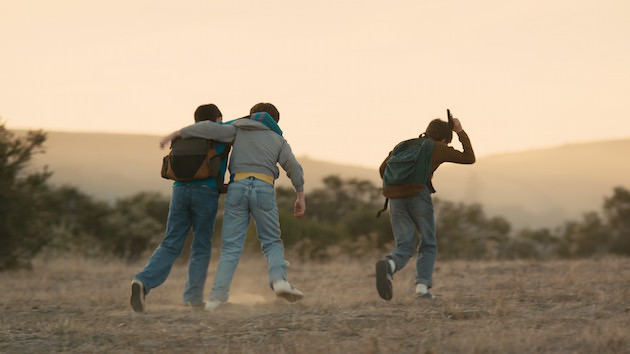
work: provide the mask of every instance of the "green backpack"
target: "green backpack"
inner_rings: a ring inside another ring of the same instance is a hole
[[[421,137],[403,141],[396,146],[386,162],[386,166],[383,175],[383,185],[384,191],[388,186],[405,185],[428,185],[431,169],[432,155],[434,147],[434,140],[427,138]],[[377,215],[378,216],[387,209],[388,197],[383,208]]]

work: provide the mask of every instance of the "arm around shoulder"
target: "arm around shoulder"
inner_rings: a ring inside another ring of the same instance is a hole
[[[233,142],[236,135],[236,127],[230,124],[221,124],[210,121],[203,121],[188,126],[180,130],[182,138],[188,138],[192,137],[216,140],[216,141],[228,143]]]

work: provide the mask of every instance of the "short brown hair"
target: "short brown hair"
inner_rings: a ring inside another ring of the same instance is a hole
[[[250,114],[261,112],[265,112],[269,114],[276,122],[279,122],[280,116],[279,112],[275,106],[273,105],[274,104],[261,102],[254,105],[250,110]]]
[[[201,122],[199,121],[209,120],[215,122],[218,118],[222,118],[222,114],[218,107],[214,104],[204,104],[206,105],[201,105],[195,110],[194,114],[195,122]]]
[[[444,140],[449,144],[452,140],[452,130],[447,122],[439,119],[433,119],[429,124],[425,132],[426,136],[436,141],[440,141]]]

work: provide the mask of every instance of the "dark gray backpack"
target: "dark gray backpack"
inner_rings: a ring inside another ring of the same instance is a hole
[[[231,144],[224,144],[225,148],[221,153],[217,152],[217,143],[212,140],[200,138],[177,138],[171,142],[171,152],[163,158],[161,173],[162,178],[178,181],[190,181],[221,177],[221,161],[227,157],[231,148]]]

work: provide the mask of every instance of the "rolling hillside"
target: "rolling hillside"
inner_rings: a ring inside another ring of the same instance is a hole
[[[434,184],[438,192],[435,196],[451,201],[482,204],[487,214],[505,216],[516,228],[527,227],[552,227],[562,225],[565,220],[580,218],[582,213],[589,211],[600,211],[605,196],[610,196],[615,185],[630,188],[630,166],[625,155],[630,151],[630,139],[575,144],[522,152],[501,154],[479,158],[476,164],[469,166],[447,164],[440,167],[434,176]],[[96,198],[110,201],[142,191],[155,191],[169,195],[171,182],[160,178],[159,171],[162,157],[167,151],[158,149],[158,137],[146,135],[49,132],[45,146],[46,153],[35,157],[33,167],[47,165],[54,174],[50,181],[57,185],[66,184],[75,186]],[[375,165],[373,169],[330,163],[311,159],[307,157],[298,157],[305,171],[307,192],[321,186],[322,178],[329,175],[337,175],[344,179],[353,178],[370,180],[377,185],[381,182]],[[288,179],[284,176],[278,181],[279,185],[289,186]]]
[[[160,177],[161,160],[168,150],[161,150],[158,146],[159,136],[89,133],[47,132],[44,154],[35,156],[33,165],[36,169],[46,164],[54,174],[51,179],[52,183],[58,185],[72,185],[97,198],[111,200],[129,195],[141,191],[156,191],[169,195],[171,182]],[[381,182],[377,170],[318,161],[305,157],[298,157],[303,166],[306,176],[305,189],[308,191],[322,186],[321,179],[332,174],[337,175],[344,179],[349,178],[369,179],[376,184]],[[278,185],[290,186],[290,182],[282,170]]]
[[[453,165],[442,166],[436,173],[436,187],[441,196],[450,200],[463,199],[481,203],[488,213],[506,216],[516,227],[560,226],[565,220],[581,218],[584,212],[601,210],[605,197],[611,196],[615,185],[630,188],[630,166],[627,155],[630,151],[630,139],[619,140],[565,145],[552,148],[489,156],[481,159],[471,168]]]

